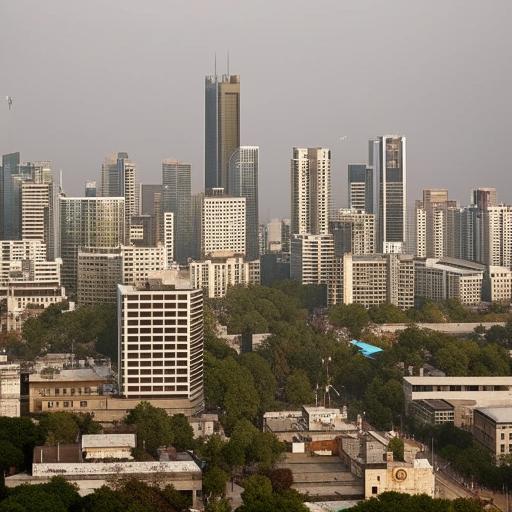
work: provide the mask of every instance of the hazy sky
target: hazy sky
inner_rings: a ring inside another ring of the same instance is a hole
[[[20,151],[24,160],[50,159],[63,173],[66,193],[81,196],[85,180],[98,179],[102,158],[111,151],[126,151],[137,162],[139,180],[146,184],[160,181],[160,160],[173,157],[193,163],[193,189],[200,191],[203,183],[204,75],[213,71],[214,51],[217,55],[219,73],[225,71],[225,53],[230,52],[231,72],[241,75],[242,144],[260,145],[260,217],[289,216],[289,160],[292,146],[329,146],[333,152],[333,190],[336,204],[346,203],[346,163],[367,160],[367,139],[380,134],[399,133],[408,137],[408,196],[411,203],[424,187],[448,187],[453,197],[465,202],[472,186],[496,186],[501,200],[512,202],[511,136],[512,132],[512,0],[503,0],[115,0],[0,0],[0,152]],[[4,96],[14,96],[14,109],[8,112]]]

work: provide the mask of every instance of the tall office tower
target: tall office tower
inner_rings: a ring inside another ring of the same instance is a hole
[[[87,305],[92,305],[100,303],[105,304],[115,304],[117,300],[117,285],[122,282],[122,256],[119,248],[89,248],[79,249],[77,257],[77,302],[80,306]]]
[[[203,382],[203,290],[190,287],[190,282],[177,279],[173,281],[174,273],[170,271],[161,273],[161,278],[152,278],[140,287],[118,285],[119,386],[121,397],[143,399],[159,398],[173,401],[174,407],[189,416],[204,407]]]
[[[449,209],[453,208],[457,208],[457,202],[448,199],[448,191],[445,189],[423,189],[423,199],[420,201],[416,201],[415,209],[416,213],[416,254],[418,257],[441,258],[448,255],[450,242],[456,234],[448,229],[453,225],[449,220]]]
[[[330,150],[326,148],[293,148],[293,155],[291,161],[291,234],[304,234],[309,233],[322,235],[328,233],[328,225],[331,201],[331,183],[330,173],[331,157]]]
[[[266,240],[265,249],[265,253],[270,252],[281,252],[283,243],[283,234],[282,219],[273,219],[266,225],[265,234]]]
[[[32,167],[32,171],[33,179],[36,183],[50,183],[54,181],[53,172],[50,161],[36,161],[36,162],[24,164],[31,167]]]
[[[340,257],[344,254],[349,252],[355,255],[375,254],[375,215],[362,210],[348,209],[339,209],[335,215],[334,220],[330,221],[330,231],[333,236],[336,257]]]
[[[245,233],[246,223],[246,197],[231,197],[222,195],[218,188],[213,192],[217,195],[207,196],[203,198],[201,229],[201,253],[202,257],[214,256],[239,255],[245,255],[246,249],[246,237]]]
[[[110,185],[111,181],[116,182],[117,166],[117,160],[118,158],[116,153],[113,153],[106,156],[102,164],[101,171],[101,179],[99,192],[98,196],[105,197],[115,196],[118,194],[112,194]]]
[[[500,205],[495,206],[487,206],[485,210],[480,214],[479,222],[482,226],[482,234],[479,242],[481,245],[478,261],[486,265],[500,266],[512,269],[512,206]]]
[[[125,199],[121,197],[74,198],[68,197],[60,197],[60,221],[61,255],[63,262],[62,279],[68,293],[76,291],[77,283],[77,273],[78,251],[87,248],[109,249],[116,248],[125,243]]]
[[[290,253],[291,241],[291,228],[290,219],[282,219],[282,228],[281,232],[282,234],[281,238],[282,242],[282,253]]]
[[[140,191],[141,198],[141,213],[144,215],[155,215],[156,201],[157,195],[162,193],[162,184],[140,184],[141,192]]]
[[[163,215],[163,236],[162,238],[163,244],[166,250],[167,268],[171,268],[174,261],[174,216],[173,212],[165,212]]]
[[[379,252],[388,253],[399,253],[404,252],[407,239],[406,164],[406,137],[393,135],[386,135],[369,141],[369,165],[373,168],[376,183],[377,195],[377,237],[378,241],[377,248]]]
[[[365,164],[348,164],[348,198],[349,208],[352,209],[364,211],[367,213],[374,213],[374,205],[373,190],[374,186],[373,181],[373,169]]]
[[[259,147],[255,146],[240,146],[231,156],[229,163],[229,190],[231,195],[235,197],[246,197],[246,259],[253,260],[259,258],[258,231],[259,222],[258,203],[258,179],[259,157]]]
[[[191,254],[191,259],[197,260],[201,258],[201,231],[202,213],[204,193],[203,192],[192,195],[192,231]]]
[[[97,186],[96,181],[87,181],[85,184],[85,197],[97,197]]]
[[[205,77],[205,189],[221,187],[229,193],[228,174],[229,159],[233,153],[240,145],[240,77],[236,75],[223,75],[220,82],[217,75]]]
[[[180,263],[185,263],[191,252],[192,228],[191,182],[191,164],[175,160],[167,159],[162,162],[162,212],[172,212],[174,215],[174,257]]]
[[[302,284],[322,284],[327,285],[331,282],[334,264],[334,243],[332,234],[323,235],[297,234],[292,237],[291,243],[290,266],[290,278],[298,281]]]
[[[480,210],[484,210],[491,206],[497,206],[497,196],[495,188],[484,188],[480,187],[471,191],[471,204],[476,206]]]

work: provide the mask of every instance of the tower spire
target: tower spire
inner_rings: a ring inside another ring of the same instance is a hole
[[[216,51],[214,54],[214,72],[215,80],[217,80],[217,66]]]
[[[229,54],[229,50],[227,53],[227,74],[229,77],[230,73],[230,67]]]

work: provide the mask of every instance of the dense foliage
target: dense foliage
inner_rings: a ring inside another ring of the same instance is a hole
[[[346,510],[352,512],[484,512],[483,506],[475,500],[462,498],[452,501],[441,499],[435,499],[425,495],[411,495],[392,492],[388,492],[382,494],[375,498],[362,502],[355,506]]]

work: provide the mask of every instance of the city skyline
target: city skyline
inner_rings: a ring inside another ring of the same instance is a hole
[[[241,144],[260,145],[260,218],[288,217],[288,160],[291,146],[323,146],[331,149],[334,206],[347,206],[346,164],[365,161],[367,139],[385,133],[402,133],[408,137],[408,207],[424,188],[448,188],[452,197],[466,204],[469,189],[484,186],[497,187],[500,201],[511,202],[512,196],[506,185],[506,138],[511,127],[510,104],[505,100],[511,77],[499,63],[506,62],[506,48],[500,46],[505,28],[507,2],[494,2],[492,12],[476,2],[464,2],[465,25],[459,26],[456,41],[451,31],[460,12],[456,5],[443,5],[443,12],[399,1],[393,12],[367,2],[300,4],[290,15],[297,21],[296,28],[279,36],[279,22],[289,14],[288,4],[274,6],[272,13],[259,13],[268,36],[256,46],[237,37],[239,31],[255,27],[240,16],[251,13],[254,6],[239,7],[229,1],[230,9],[219,9],[234,33],[213,36],[207,22],[219,17],[208,5],[200,15],[187,6],[176,8],[158,3],[139,9],[127,1],[121,11],[92,3],[80,13],[80,25],[73,23],[62,32],[55,30],[64,19],[73,19],[74,8],[61,2],[45,26],[45,38],[34,39],[42,28],[34,24],[40,6],[30,6],[30,36],[21,41],[9,32],[29,10],[27,1],[6,6],[3,18],[9,20],[0,38],[9,41],[1,58],[9,70],[1,92],[14,98],[12,110],[4,109],[0,121],[2,155],[20,150],[24,160],[52,159],[55,170],[64,170],[64,187],[69,196],[81,195],[85,181],[98,180],[102,157],[112,151],[127,151],[136,164],[141,183],[156,183],[163,159],[171,157],[192,163],[192,191],[200,191],[203,183],[204,121],[204,76],[213,72],[214,52],[217,48],[217,73],[226,73],[225,52],[230,50],[231,72],[241,75]],[[189,20],[186,37],[159,33],[156,42],[137,40],[137,48],[113,27],[137,18],[138,28],[154,27],[177,15]],[[400,34],[386,35],[397,56],[398,72],[391,78],[382,73],[385,59],[377,53],[378,31],[372,37],[353,39],[359,28],[372,28],[381,19],[389,24],[408,19]],[[324,18],[325,27],[314,32],[315,43],[307,44],[299,37],[309,12],[324,7],[334,15]],[[64,54],[56,49],[71,30],[78,35],[71,43],[78,62],[63,62]],[[83,38],[96,19],[97,10],[106,17],[94,45],[84,46]],[[295,81],[290,72],[297,63],[313,54],[316,58],[308,74]],[[46,79],[36,90],[24,79],[27,68],[38,74],[40,60],[44,62]],[[437,59],[432,59],[430,23],[436,23],[437,39]],[[190,47],[185,61],[175,49],[177,36]],[[109,63],[113,68],[105,82],[93,80]],[[300,123],[302,107],[309,104],[312,121]],[[473,29],[477,25],[486,35],[475,47]],[[125,65],[131,62],[139,71],[132,81]],[[428,141],[434,132],[438,142],[433,152]],[[322,95],[313,94],[318,87],[318,75],[322,80]],[[86,88],[75,82],[86,77]],[[53,56],[42,60],[40,51]],[[122,82],[123,89],[110,94]],[[340,62],[333,71],[330,62]]]

